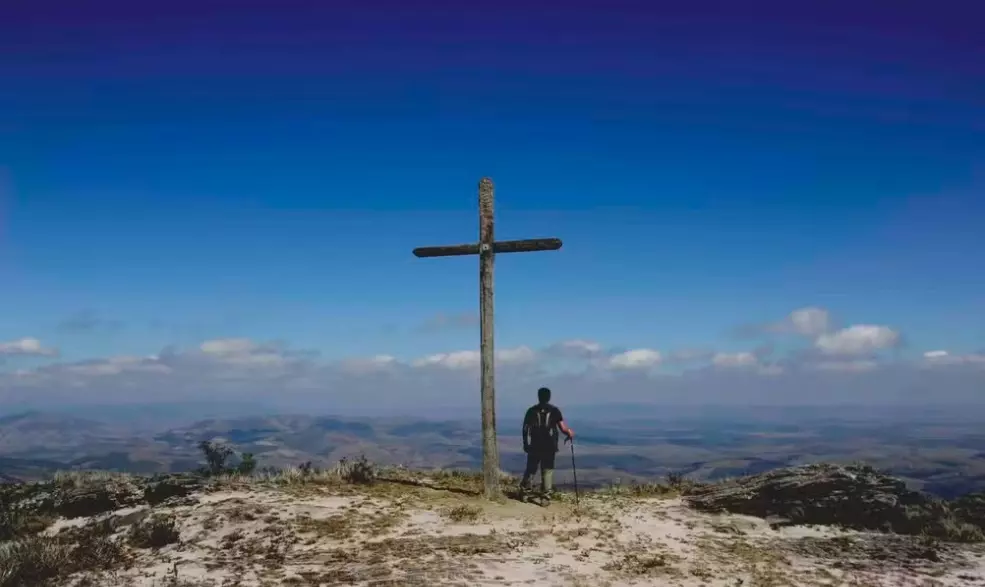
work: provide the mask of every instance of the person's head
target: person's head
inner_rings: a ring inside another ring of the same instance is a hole
[[[541,387],[537,393],[538,399],[540,403],[548,403],[551,398],[551,390],[545,387]]]

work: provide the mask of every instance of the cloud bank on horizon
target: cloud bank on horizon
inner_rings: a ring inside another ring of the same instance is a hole
[[[780,405],[841,404],[978,404],[985,381],[985,353],[956,354],[939,349],[904,355],[902,333],[887,325],[857,324],[836,327],[827,309],[809,306],[792,312],[782,320],[756,327],[765,343],[743,352],[699,349],[614,348],[586,339],[563,340],[539,349],[523,346],[496,349],[499,402],[511,406],[528,402],[535,387],[552,386],[567,405],[631,402],[655,404],[739,404],[768,403]],[[341,413],[385,407],[387,411],[421,412],[436,407],[466,407],[475,404],[479,350],[460,350],[406,358],[385,355],[324,360],[317,352],[293,349],[285,343],[236,338],[207,340],[194,348],[168,347],[151,356],[112,356],[80,361],[57,361],[58,351],[31,337],[0,343],[0,358],[44,358],[45,364],[0,370],[0,403],[36,405],[200,400],[259,401],[288,408],[304,407]]]

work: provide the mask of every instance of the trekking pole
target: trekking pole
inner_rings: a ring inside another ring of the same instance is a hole
[[[575,461],[575,456],[574,443],[573,439],[569,439],[570,441],[571,456],[572,462],[572,467],[574,483],[576,502],[576,510],[579,504],[579,495],[577,477],[577,471]]]

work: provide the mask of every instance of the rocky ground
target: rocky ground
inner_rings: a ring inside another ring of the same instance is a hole
[[[578,503],[566,493],[546,508],[508,498],[491,503],[478,497],[479,479],[473,474],[351,471],[308,472],[293,470],[274,475],[204,479],[191,476],[150,480],[114,475],[64,475],[49,484],[5,487],[0,498],[0,587],[23,585],[191,586],[304,585],[525,585],[618,586],[624,585],[735,586],[825,585],[870,586],[985,585],[985,557],[976,498],[948,504],[910,491],[890,478],[863,467],[814,466],[781,471],[709,486],[692,486],[680,480],[670,485],[615,487],[582,495]],[[505,479],[508,496],[516,480]]]

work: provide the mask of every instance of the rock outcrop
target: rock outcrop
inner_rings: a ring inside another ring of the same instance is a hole
[[[108,478],[101,483],[83,484],[76,486],[65,487],[54,493],[52,513],[68,519],[92,516],[138,504],[143,500],[143,490],[139,483],[128,477],[121,476]]]
[[[143,488],[144,501],[150,505],[157,505],[173,499],[186,497],[193,493],[202,489],[203,483],[201,476],[190,474],[173,474],[154,477],[148,480]]]
[[[951,502],[951,507],[957,517],[966,522],[985,528],[985,493],[979,492],[963,495]]]
[[[168,474],[147,478],[122,474],[82,474],[59,481],[27,484],[0,484],[0,541],[16,534],[13,528],[24,524],[29,520],[61,517],[67,519],[90,517],[125,508],[144,504],[152,506],[177,501],[203,489],[205,481],[202,477],[191,474]]]
[[[985,545],[956,544],[982,534],[969,520],[981,520],[985,495],[947,503],[907,489],[901,482],[866,467],[821,465],[784,470],[692,489],[687,484],[642,486],[628,492],[611,488],[574,495],[561,492],[546,514],[542,507],[513,500],[490,502],[481,498],[482,474],[401,471],[359,476],[348,469],[209,478],[189,474],[140,477],[114,473],[71,473],[43,483],[0,487],[0,587],[104,585],[110,587],[307,584],[459,585],[463,584],[544,585],[677,585],[681,587],[850,584],[892,587],[921,584],[961,587],[970,581],[985,584]],[[757,518],[703,513],[723,510],[795,523],[895,530],[896,534],[831,527],[811,527],[779,532]]]
[[[874,530],[916,535],[920,534],[956,541],[980,541],[983,537],[981,523],[985,518],[962,514],[962,512],[985,512],[985,508],[973,508],[971,503],[963,509],[923,493],[908,489],[902,481],[863,465],[816,464],[778,470],[758,475],[697,487],[690,491],[685,500],[692,508],[707,512],[723,511],[765,518],[775,525],[832,525],[859,530]]]

